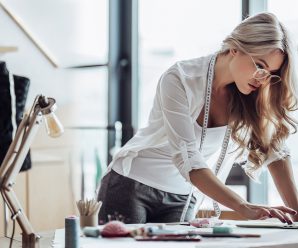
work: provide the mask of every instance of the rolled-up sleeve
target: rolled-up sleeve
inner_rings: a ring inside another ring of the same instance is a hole
[[[268,154],[268,158],[264,161],[263,166],[267,167],[267,166],[276,161],[285,159],[290,156],[290,150],[284,141],[280,146],[279,150],[277,151],[272,151],[272,152]]]
[[[159,82],[159,88],[161,108],[164,124],[165,131],[166,131],[172,154],[172,161],[186,180],[190,182],[189,172],[194,169],[209,168],[202,154],[200,153],[190,112],[189,103],[187,96],[186,90],[182,82],[176,69],[172,68],[163,74]]]
[[[245,171],[247,175],[257,183],[261,183],[260,178],[260,176],[265,169],[272,163],[276,161],[283,160],[290,156],[290,150],[284,141],[279,147],[280,148],[276,151],[272,151],[268,154],[267,159],[263,162],[262,166],[255,170],[255,166],[253,162],[249,161],[248,156],[249,152],[246,150],[243,155],[239,158],[235,162],[241,165],[241,166]]]

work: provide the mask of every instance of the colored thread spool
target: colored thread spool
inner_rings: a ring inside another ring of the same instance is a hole
[[[80,246],[80,229],[79,218],[75,216],[72,216],[65,218],[65,248],[79,248]]]

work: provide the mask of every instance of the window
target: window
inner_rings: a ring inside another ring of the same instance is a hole
[[[297,14],[298,2],[289,0],[280,1],[276,0],[267,0],[268,7],[268,11],[274,13],[278,18],[288,29],[295,40],[297,46],[298,36],[298,25],[297,27],[298,18]],[[269,176],[268,198],[269,204],[275,205],[279,204],[283,204],[281,199],[271,178]],[[293,148],[291,151],[291,159],[292,163],[296,182],[298,182],[298,155]],[[287,143],[290,148],[297,147],[298,143],[298,133],[290,136]],[[298,117],[297,110],[294,114],[296,120]]]
[[[226,1],[214,0],[209,1],[187,0],[151,0],[153,1],[139,0],[139,43],[140,65],[139,106],[139,127],[145,126],[148,118],[159,77],[170,66],[179,60],[184,60],[202,56],[212,53],[219,49],[222,41],[241,20],[241,0]]]

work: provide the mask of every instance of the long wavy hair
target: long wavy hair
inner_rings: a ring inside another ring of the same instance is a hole
[[[241,151],[240,155],[246,150],[248,153],[248,160],[250,163],[250,169],[245,171],[249,174],[260,168],[270,153],[279,151],[281,145],[291,132],[297,132],[297,122],[290,116],[290,112],[297,109],[297,97],[296,93],[297,75],[295,69],[297,52],[287,31],[283,24],[279,22],[275,15],[270,13],[261,13],[248,18],[241,22],[223,42],[221,47],[220,54],[225,54],[229,53],[230,49],[236,49],[253,56],[261,56],[278,49],[284,54],[284,61],[278,73],[281,78],[281,82],[273,85],[266,84],[260,87],[258,90],[247,95],[242,94],[237,88],[235,84],[230,85],[231,98],[229,106],[229,112],[230,116],[229,123],[232,129],[231,137],[238,144]]]

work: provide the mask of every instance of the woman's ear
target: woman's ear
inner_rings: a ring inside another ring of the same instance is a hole
[[[235,56],[237,53],[238,52],[237,49],[230,49],[230,54],[233,56]]]

